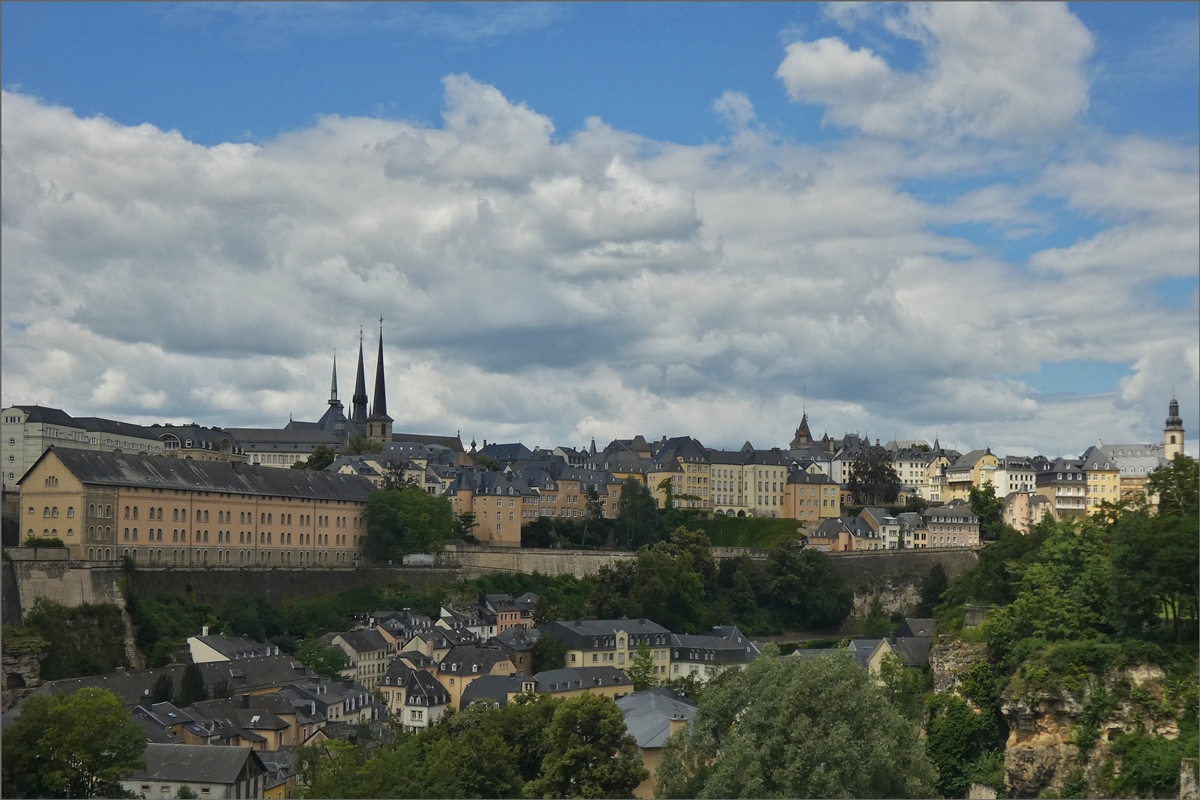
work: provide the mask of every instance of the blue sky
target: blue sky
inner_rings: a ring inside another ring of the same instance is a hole
[[[0,55],[5,103],[4,402],[47,402],[75,412],[246,425],[319,414],[330,350],[355,347],[354,330],[380,313],[398,321],[388,367],[413,387],[405,423],[545,443],[630,435],[692,432],[714,446],[786,442],[801,384],[810,386],[808,407],[830,431],[895,428],[912,436],[951,431],[965,445],[1035,451],[1048,435],[1082,449],[1097,438],[1155,438],[1173,385],[1197,428],[1197,252],[1186,186],[1194,191],[1199,113],[1197,4],[1114,3],[962,9],[769,3],[375,4],[4,3]],[[286,311],[239,307],[206,319],[180,311],[172,285],[206,298],[223,291],[252,296],[287,284],[280,301],[321,322],[301,331]],[[324,191],[357,146],[393,181],[312,217]],[[98,299],[132,278],[125,320],[113,320]],[[345,241],[314,243],[306,232],[359,200],[365,205],[329,222]],[[48,313],[77,328],[64,341],[32,321]],[[95,203],[51,215],[45,193]],[[451,168],[437,154],[469,144],[479,152]],[[266,187],[256,197],[221,195],[238,182]],[[504,300],[496,310],[471,306],[475,289]],[[181,174],[125,184],[119,176],[167,174],[169,163]],[[93,365],[79,387],[67,377],[78,362]],[[507,239],[488,238],[487,219],[502,220]],[[362,243],[348,231],[400,232]],[[466,208],[475,217],[471,231],[454,228]],[[813,290],[837,294],[828,304],[810,302]],[[111,175],[103,191],[86,182],[99,173]],[[435,207],[441,221],[412,222]]]

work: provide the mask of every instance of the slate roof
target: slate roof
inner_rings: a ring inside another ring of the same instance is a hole
[[[52,451],[70,471],[85,484],[146,487],[190,491],[214,491],[240,495],[269,496],[364,502],[375,487],[365,478],[318,471],[281,469],[244,464],[185,459],[155,455],[127,455],[52,446],[40,457],[31,470]]]
[[[789,472],[787,483],[792,484],[833,484],[834,482],[829,476],[823,473],[811,473],[807,472],[802,469],[796,468]]]
[[[500,444],[494,443],[484,446],[479,452],[495,459],[502,464],[524,460],[533,460],[534,453],[521,443],[514,443]]]
[[[397,686],[406,688],[406,704],[425,707],[450,704],[450,694],[435,677],[427,671],[412,669],[397,659],[390,664],[381,682],[385,686]]]
[[[82,428],[83,426],[61,409],[50,408],[37,405],[17,405],[15,406],[27,414],[27,422],[48,424]]]
[[[524,683],[534,682],[533,678],[526,676],[486,675],[471,682],[463,692],[459,705],[464,709],[473,702],[480,700],[487,700],[495,703],[500,706],[506,706],[509,693],[521,693]]]
[[[246,658],[279,655],[278,647],[269,642],[261,643],[245,637],[229,637],[221,635],[201,635],[193,638],[232,660],[238,660]]]
[[[734,626],[716,626],[711,635],[680,634],[671,634],[672,661],[705,661],[704,653],[712,653],[716,663],[749,663],[760,654],[760,649]]]
[[[451,436],[431,435],[393,432],[392,442],[411,443],[417,443],[429,445],[438,445],[446,448],[456,453],[465,453],[465,451],[459,435]]]
[[[570,649],[586,650],[599,649],[612,649],[612,645],[606,643],[607,639],[615,636],[622,631],[632,636],[640,636],[670,635],[670,630],[644,618],[637,619],[558,621],[551,622],[540,629],[541,635],[553,636],[568,644]]]
[[[662,687],[633,693],[617,699],[616,703],[623,713],[627,730],[634,738],[638,747],[642,749],[654,749],[663,747],[671,736],[671,719],[684,719],[690,724],[698,710],[697,706],[685,697]]]
[[[233,784],[249,760],[265,770],[260,757],[251,747],[218,747],[203,745],[165,744],[149,743],[144,754],[146,767],[132,773],[126,781],[164,781]]]
[[[948,471],[955,470],[971,469],[985,456],[991,454],[989,449],[976,449],[962,455],[947,468]]]
[[[889,644],[901,662],[907,666],[923,667],[929,664],[929,655],[932,639],[927,636],[916,636],[914,637],[893,637],[888,640]]]
[[[217,681],[226,681],[233,692],[281,685],[300,680],[313,680],[316,676],[305,665],[285,655],[248,658],[236,661],[213,662],[198,664],[206,689],[211,693]],[[180,685],[186,665],[181,664],[155,669],[120,671],[104,675],[65,679],[46,682],[31,694],[47,696],[57,693],[73,694],[81,688],[92,687],[105,689],[116,693],[131,707],[150,695],[156,682],[163,674],[169,675],[175,687]],[[5,723],[21,709],[23,702],[4,715]]]
[[[532,677],[536,684],[536,690],[540,693],[555,693],[602,686],[632,686],[632,682],[624,671],[614,667],[599,666],[549,670],[538,673]]]
[[[360,653],[391,649],[388,643],[381,634],[372,629],[346,632],[339,634],[342,640],[356,652]]]
[[[150,428],[130,423],[96,417],[80,417],[75,419],[75,423],[90,432],[99,432],[149,440],[158,440],[158,432]]]
[[[904,618],[896,630],[894,635],[898,637],[918,637],[918,636],[930,638],[934,635],[935,629],[935,621],[931,618]]]
[[[473,674],[487,674],[498,661],[511,660],[508,654],[498,647],[489,647],[476,643],[454,646],[446,655],[438,665],[438,673]]]
[[[282,429],[266,428],[226,428],[225,432],[235,437],[244,450],[258,451],[275,450],[291,450],[299,452],[304,448],[322,444],[328,446],[337,448],[344,444],[345,436],[340,437],[332,431],[321,430],[315,422]]]

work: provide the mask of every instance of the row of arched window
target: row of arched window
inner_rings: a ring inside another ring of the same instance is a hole
[[[48,518],[53,517],[55,518],[59,516],[59,508],[56,506],[45,506],[43,512],[43,516]],[[66,516],[72,519],[75,515],[73,506],[67,508]],[[28,516],[34,516],[36,512],[34,507],[30,506],[28,510]]]

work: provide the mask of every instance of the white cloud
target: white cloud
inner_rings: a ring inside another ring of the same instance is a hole
[[[1096,438],[1154,437],[1172,383],[1195,421],[1197,376],[1196,308],[1157,308],[1129,287],[1146,276],[1173,275],[1197,259],[1194,150],[1142,140],[1109,141],[1050,164],[1013,144],[918,145],[863,137],[817,150],[758,127],[749,97],[730,91],[713,105],[734,130],[729,141],[695,146],[655,142],[591,119],[582,130],[557,134],[547,117],[466,76],[450,76],[443,125],[433,128],[389,120],[333,117],[259,145],[198,146],[175,133],[82,117],[16,92],[3,94],[3,403],[34,401],[140,421],[275,425],[321,413],[334,348],[347,395],[357,326],[385,316],[391,413],[398,429],[462,431],[466,437],[574,444],[620,436],[691,433],[712,446],[783,445],[796,425],[804,385],[813,424],[829,430],[930,436],[967,446],[1085,447]],[[1030,204],[1047,196],[1102,222],[1102,231],[1077,244],[1036,254],[1025,269],[1006,263],[975,242],[934,233],[939,225],[982,222],[1004,230],[1045,231],[1051,223]],[[1038,363],[1072,358],[1134,364],[1134,376],[1101,396],[1049,401],[1006,375],[1036,371]],[[803,51],[817,66],[797,74],[831,98],[856,74],[930,86],[930,76],[897,76],[878,56],[826,39]],[[913,175],[978,176],[1000,177],[943,205],[924,202],[900,188]],[[1002,131],[1004,115],[971,112],[980,130]],[[1136,251],[1152,247],[1156,265],[1135,273]],[[945,50],[945,22],[922,22]]]
[[[974,137],[993,139],[1015,136],[1039,136],[1066,128],[1088,107],[1088,86],[1084,67],[1094,48],[1090,31],[1061,4],[932,3],[911,5],[902,13],[886,17],[890,31],[925,45],[925,63],[915,72],[898,72],[868,47],[853,49],[842,40],[833,37],[791,43],[776,73],[793,100],[826,105],[825,122],[875,135],[915,139],[931,136]],[[854,28],[869,12],[837,13],[834,18],[845,27]]]

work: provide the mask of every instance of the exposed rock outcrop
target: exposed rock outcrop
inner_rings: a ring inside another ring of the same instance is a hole
[[[1102,681],[1090,680],[1077,692],[1064,688],[1053,691],[1032,688],[1018,677],[1013,680],[1005,694],[1001,709],[1010,730],[1005,756],[1006,783],[1010,797],[1037,797],[1047,789],[1061,794],[1071,781],[1084,781],[1090,796],[1098,796],[1097,781],[1106,762],[1112,763],[1111,743],[1122,735],[1140,730],[1149,735],[1175,739],[1180,731],[1173,715],[1162,709],[1164,672],[1156,667],[1141,665],[1108,673]],[[1095,741],[1080,748],[1080,737],[1087,737],[1085,716],[1089,705],[1102,690],[1109,699],[1092,732]],[[1112,765],[1119,774],[1119,764]]]
[[[933,677],[935,693],[961,695],[961,681],[975,663],[986,660],[986,646],[981,643],[968,643],[950,635],[938,635],[931,646],[929,657]]]
[[[6,627],[4,631],[2,654],[0,658],[0,675],[2,682],[0,689],[0,710],[8,710],[26,696],[30,694],[42,684],[40,673],[41,662],[47,655],[47,643],[37,635],[23,629]]]

